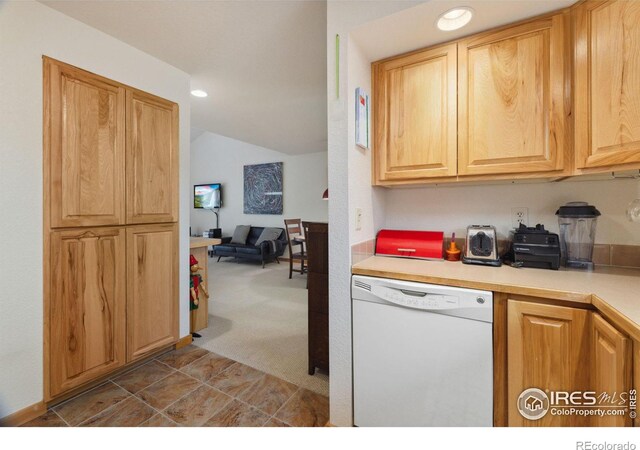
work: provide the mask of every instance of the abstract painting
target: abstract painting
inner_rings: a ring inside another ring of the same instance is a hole
[[[263,214],[278,215],[283,213],[283,162],[271,163],[244,166],[244,214]]]

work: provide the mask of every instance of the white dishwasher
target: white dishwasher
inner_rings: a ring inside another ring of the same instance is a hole
[[[359,426],[493,426],[493,297],[492,292],[354,275],[352,279],[353,326],[354,424]]]

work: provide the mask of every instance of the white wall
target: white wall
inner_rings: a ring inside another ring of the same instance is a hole
[[[290,155],[229,138],[206,131],[191,143],[191,172],[190,193],[193,198],[193,184],[222,183],[223,206],[220,210],[220,225],[223,230],[223,235],[232,235],[236,225],[245,225],[283,227],[285,218],[300,218],[313,221],[328,221],[328,202],[321,198],[328,186],[327,173],[327,152],[322,152],[299,155]],[[283,215],[244,215],[243,206],[244,188],[243,169],[245,165],[266,163],[283,162]],[[198,234],[215,226],[215,215],[207,210],[193,209],[193,200],[189,202],[192,234]]]
[[[43,287],[42,257],[43,253],[42,144],[42,55],[46,55],[133,86],[179,103],[180,107],[180,305],[180,336],[188,334],[188,266],[189,162],[189,75],[107,35],[35,2],[0,2],[0,56],[3,66],[0,72],[0,120],[2,127],[0,135],[0,206],[4,218],[0,223],[0,368],[0,418],[43,400]]]
[[[549,230],[558,233],[558,222],[555,213],[558,207],[570,201],[586,201],[596,206],[602,215],[598,220],[595,242],[605,244],[623,244],[640,245],[640,223],[629,221],[626,216],[626,208],[631,201],[640,197],[640,180],[608,180],[604,181],[567,181],[551,183],[435,187],[414,189],[389,189],[386,195],[386,213],[385,228],[433,230],[445,231],[446,236],[455,231],[458,237],[464,237],[468,224],[490,224],[496,226],[498,234],[507,239],[511,225],[511,207],[528,207],[529,227],[541,222]]]
[[[380,215],[382,206],[368,183],[362,183],[370,156],[368,151],[358,151],[353,144],[354,128],[353,115],[350,111],[354,108],[355,85],[368,83],[369,76],[365,77],[360,52],[356,49],[353,56],[348,33],[359,25],[421,3],[420,1],[358,1],[328,0],[327,5],[327,77],[328,99],[328,157],[330,198],[329,203],[329,253],[331,263],[329,270],[329,307],[330,395],[330,421],[337,426],[348,426],[352,424],[352,375],[350,283],[351,261],[350,245],[359,241],[368,239],[376,225],[373,208],[374,202],[378,205]],[[363,208],[363,227],[359,233],[354,230],[350,216],[356,206]],[[336,96],[336,83],[335,40],[336,34],[340,35],[339,97]],[[357,72],[349,76],[350,64],[358,66]]]

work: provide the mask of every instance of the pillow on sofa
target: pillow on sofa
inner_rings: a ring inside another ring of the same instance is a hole
[[[250,231],[251,225],[238,225],[235,229],[230,243],[236,244],[240,244],[244,245],[245,244]]]
[[[265,227],[255,244],[255,246],[260,246],[261,243],[265,241],[277,240],[283,230],[279,228],[271,228]]]

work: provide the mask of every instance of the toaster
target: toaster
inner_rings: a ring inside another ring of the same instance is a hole
[[[462,262],[468,264],[474,264],[496,266],[501,266],[501,260],[498,254],[498,248],[497,235],[495,227],[487,225],[471,225],[467,227],[467,233],[464,253],[462,257]]]

